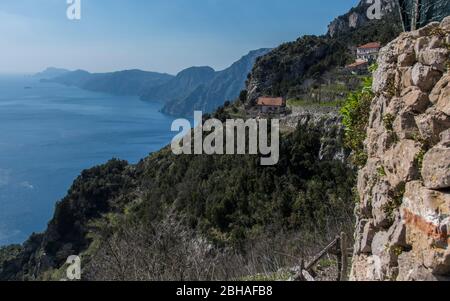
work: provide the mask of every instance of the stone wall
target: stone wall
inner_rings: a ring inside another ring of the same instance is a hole
[[[378,69],[374,75],[373,89],[376,95],[372,103],[366,142],[368,162],[358,173],[358,192],[361,200],[356,209],[358,221],[355,233],[355,252],[352,265],[351,280],[450,280],[450,120],[450,75],[449,71],[450,35],[450,16],[440,23],[432,23],[417,31],[405,33],[382,49],[378,62]]]

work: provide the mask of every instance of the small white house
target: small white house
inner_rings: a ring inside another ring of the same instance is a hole
[[[359,46],[357,49],[357,60],[366,61],[366,62],[375,61],[381,48],[381,44],[378,42],[372,42],[367,44]]]

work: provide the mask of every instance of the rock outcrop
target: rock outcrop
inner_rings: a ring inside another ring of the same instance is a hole
[[[358,219],[351,276],[351,280],[450,280],[450,75],[449,71],[450,37],[450,16],[441,23],[432,23],[417,31],[404,33],[381,50],[378,62],[378,69],[374,75],[373,89],[376,95],[371,106],[370,119],[365,143],[368,155],[367,164],[360,170],[358,178],[358,192],[361,200],[356,209]]]
[[[372,10],[378,9],[374,3],[366,0],[362,0],[359,4],[347,13],[339,17],[332,21],[328,27],[328,36],[333,37],[337,37],[347,33],[370,22],[368,15],[369,10],[373,8]],[[381,15],[379,16],[382,17],[396,9],[395,5],[395,1],[389,0],[381,0],[380,11]]]

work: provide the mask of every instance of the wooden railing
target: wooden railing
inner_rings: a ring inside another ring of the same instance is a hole
[[[349,256],[353,251],[348,248],[348,239],[346,233],[341,233],[341,235],[336,237],[335,239],[317,254],[309,263],[305,264],[302,259],[300,266],[297,273],[293,279],[296,281],[315,281],[313,269],[322,258],[328,254],[333,255],[337,257],[337,261],[338,277],[337,281],[348,281],[348,270],[349,262],[348,260]]]

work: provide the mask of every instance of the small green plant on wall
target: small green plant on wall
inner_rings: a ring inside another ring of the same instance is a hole
[[[363,85],[361,90],[356,92],[350,93],[347,98],[344,105],[340,111],[343,119],[343,123],[345,130],[344,142],[346,147],[350,148],[353,152],[352,157],[352,162],[357,166],[364,166],[367,160],[367,154],[364,147],[364,141],[366,138],[366,131],[369,119],[370,111],[370,105],[375,95],[372,90],[373,77],[368,77],[363,80]],[[369,68],[372,73],[376,70],[377,65],[373,65]]]

